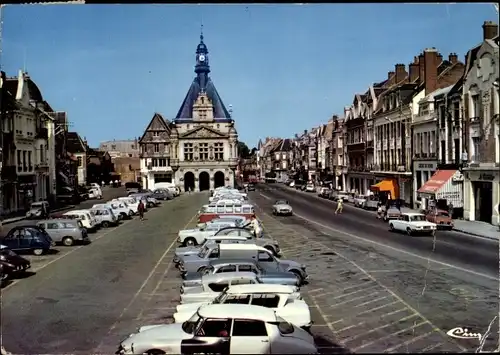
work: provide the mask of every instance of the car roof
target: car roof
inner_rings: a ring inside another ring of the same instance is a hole
[[[415,216],[425,216],[421,213],[413,212],[406,212],[401,214],[404,214],[402,215]]]
[[[83,212],[87,212],[87,214],[89,209],[77,209],[79,210],[75,210],[69,211],[63,214],[73,213],[72,212],[78,213]]]
[[[287,285],[271,284],[243,284],[241,285],[237,285],[231,286],[227,289],[226,293],[231,294],[239,294],[244,293],[248,294],[261,293],[272,293],[287,294],[291,294],[297,291],[296,287]]]
[[[215,219],[248,219],[244,216],[234,215],[222,215],[220,216],[219,216]]]
[[[221,265],[239,265],[243,264],[246,265],[251,264],[249,265],[254,265],[257,263],[251,260],[240,258],[235,258],[233,259],[218,259],[211,262],[208,264],[215,267]]]
[[[66,218],[68,219],[62,218],[51,218],[47,219],[41,220],[40,221],[36,223],[42,223],[59,222],[77,222],[73,219]]]
[[[215,282],[219,280],[230,280],[242,278],[248,278],[255,279],[256,277],[255,273],[251,272],[224,272],[226,273],[208,274],[202,276],[202,277],[204,281],[209,282]]]
[[[219,244],[220,251],[221,250],[252,250],[259,251],[268,250],[263,247],[259,246],[255,244]]]
[[[274,309],[259,306],[239,304],[211,304],[202,306],[198,310],[198,314],[204,318],[221,318],[225,319],[230,318],[254,320],[260,320],[266,322],[276,322],[277,318]]]
[[[231,236],[224,235],[220,236],[211,236],[204,238],[207,240],[239,240],[244,241],[249,240],[245,237],[239,236]]]

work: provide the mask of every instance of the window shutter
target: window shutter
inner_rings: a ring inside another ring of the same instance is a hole
[[[469,95],[467,92],[464,96],[463,94],[462,102],[463,106],[462,121],[462,125],[463,129],[462,133],[463,147],[464,151],[470,153],[469,142]],[[468,158],[471,159],[470,155]]]

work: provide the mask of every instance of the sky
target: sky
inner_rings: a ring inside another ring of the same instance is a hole
[[[0,63],[7,76],[16,76],[20,69],[25,69],[40,88],[44,99],[57,111],[66,111],[73,130],[86,138],[91,146],[96,146],[103,140],[140,138],[156,111],[170,119],[174,118],[194,77],[195,52],[199,39],[201,23],[209,53],[212,79],[227,108],[231,104],[240,140],[250,147],[256,146],[259,139],[267,136],[288,137],[326,122],[334,114],[342,115],[344,106],[351,104],[355,93],[364,93],[371,83],[384,80],[397,63],[409,64],[424,48],[436,47],[446,58],[451,51],[457,53],[462,60],[469,49],[482,41],[482,25],[485,20],[499,21],[492,4],[325,4],[303,5],[295,4],[273,5],[194,5],[8,5],[3,9],[2,52]]]

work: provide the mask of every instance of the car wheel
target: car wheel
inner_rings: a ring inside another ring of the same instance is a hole
[[[34,255],[39,256],[43,254],[44,253],[43,249],[34,249],[33,252]]]
[[[72,246],[74,243],[74,241],[72,237],[64,237],[62,241],[64,246]]]
[[[107,228],[109,227],[109,222],[107,221],[103,221],[102,223],[102,227]]]
[[[298,270],[290,270],[289,272],[293,273],[298,279],[300,284],[302,285],[304,281],[301,274]]]
[[[197,245],[197,243],[195,239],[191,237],[189,238],[187,238],[184,243],[186,247],[187,246],[193,246]]]
[[[131,210],[130,209],[128,214],[131,218],[134,214],[135,213]]]
[[[396,232],[395,231],[393,224],[391,223],[389,227],[390,227],[390,231],[392,232]]]
[[[205,271],[206,267],[202,266],[204,267],[200,267],[197,271],[199,273],[203,273]]]
[[[412,234],[412,232],[411,228],[408,227],[406,230],[407,233],[410,237]]]

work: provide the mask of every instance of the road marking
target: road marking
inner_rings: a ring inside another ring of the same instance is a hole
[[[346,339],[347,342],[357,339],[368,334],[370,334],[391,326],[413,318],[419,316],[416,314],[412,314],[399,319],[394,321],[369,330],[365,332],[354,335]],[[413,324],[413,328],[417,324],[423,325],[428,323],[424,321],[422,322]],[[398,334],[407,330],[409,330],[407,327],[406,329],[400,330],[396,333],[397,335]],[[395,333],[391,333],[383,337],[385,338],[389,337],[395,334]],[[363,343],[362,347],[363,346],[366,346],[367,343]],[[412,329],[411,326],[410,329]]]
[[[377,311],[383,308],[394,305],[400,302],[397,300],[392,302],[367,310],[363,311],[357,314],[356,314],[354,318],[358,317],[358,316],[373,312]],[[403,309],[408,309],[406,308],[405,308]]]
[[[419,340],[427,337],[435,332],[434,330],[433,330],[429,332],[418,336],[408,340],[400,344],[384,350],[384,354],[385,353],[391,352],[403,346],[407,346],[410,344],[415,342]]]
[[[260,195],[264,198],[268,200],[272,200],[271,197],[268,196],[261,193],[258,194]]]
[[[444,343],[443,342],[439,343],[430,345],[427,347],[421,350],[421,353],[429,352],[434,349],[440,346],[444,345]]]
[[[499,278],[495,277],[482,273],[470,270],[454,265],[444,262],[438,261],[429,257],[424,257],[414,253],[410,252],[391,246],[384,244],[368,239],[346,232],[333,228],[323,224],[316,221],[311,220],[301,215],[295,213],[295,216],[302,219],[306,221],[317,225],[323,228],[333,231],[333,232],[345,235],[351,238],[354,238],[375,245],[379,247],[388,249],[404,254],[423,260],[437,264],[443,266],[471,274],[485,278],[495,281],[499,281]]]
[[[367,305],[390,297],[390,295],[385,295],[369,301],[359,304],[354,306],[355,308]]]
[[[343,328],[337,330],[337,332],[341,332],[355,327],[361,326],[367,323],[367,321],[363,321],[353,325],[347,326]],[[392,312],[386,313],[380,316],[378,316],[378,318],[382,318],[390,316],[401,312],[406,310],[406,308],[402,308]]]
[[[96,237],[90,244],[82,245],[73,248],[67,252],[48,262],[44,264],[37,268],[34,268],[27,271],[31,271],[36,273],[42,270],[55,262],[60,260],[82,248],[87,247],[91,247],[93,243],[106,236],[110,233],[123,226],[124,226],[132,221],[129,220],[120,225],[110,229]],[[8,285],[2,288],[1,291],[4,292],[22,280],[18,278]]]
[[[363,292],[372,288],[378,287],[378,285],[376,284],[371,286],[370,286],[367,288],[363,288],[359,290],[344,294],[338,295],[340,296],[333,297],[333,301],[334,300],[344,297],[356,294],[356,293]]]
[[[378,282],[373,275],[369,274],[366,270],[353,261],[349,259],[340,253],[336,250],[320,242],[314,242],[317,244],[328,250],[334,251],[336,254],[353,265],[359,270],[366,275],[369,279],[378,284],[385,290],[406,307],[415,314],[417,314],[424,322],[429,324],[445,338],[448,338],[447,333],[429,321],[427,317],[426,317],[408,303],[401,297],[393,291],[384,285]],[[259,207],[262,214],[275,221],[281,224],[283,228],[287,228],[295,233],[294,229],[273,218]],[[454,341],[453,342],[456,346],[463,351],[466,351],[467,349],[458,343]],[[334,335],[335,334],[334,329],[329,322],[329,326]],[[307,237],[297,234],[304,239],[309,240]],[[319,310],[321,315],[326,319],[323,315],[320,309]],[[314,299],[312,299],[315,304],[318,305]],[[358,237],[353,235],[353,237],[359,238]],[[354,351],[354,349],[350,349]]]
[[[134,295],[131,300],[123,310],[116,320],[112,325],[105,336],[109,336],[116,327],[125,314],[130,308],[137,299],[142,291],[146,286],[149,281],[153,276],[157,268],[161,265],[163,260],[168,254],[172,248],[177,242],[177,239],[174,239],[172,242],[162,255],[140,287]],[[197,214],[194,214],[191,218],[187,224],[182,228],[185,229],[193,221]],[[96,349],[98,350],[102,347],[105,337],[99,344]]]

